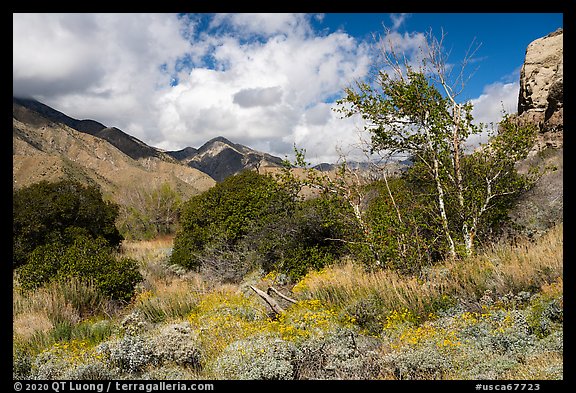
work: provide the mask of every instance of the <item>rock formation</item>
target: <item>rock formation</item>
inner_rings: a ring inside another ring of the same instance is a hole
[[[528,45],[526,52],[525,61],[521,70],[520,81],[520,89],[518,105],[518,117],[520,121],[532,122],[539,126],[538,146],[540,150],[546,146],[559,147],[563,146],[563,29],[561,28],[544,37],[537,39]]]
[[[526,173],[532,165],[539,168],[542,174],[533,187],[521,196],[510,215],[513,223],[525,234],[532,236],[544,233],[556,224],[563,222],[563,30],[558,30],[529,44],[527,48],[525,62],[521,70],[518,109],[518,121],[536,123],[539,128],[538,139],[528,158],[517,164],[520,173]]]

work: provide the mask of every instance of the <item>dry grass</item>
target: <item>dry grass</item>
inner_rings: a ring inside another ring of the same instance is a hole
[[[515,245],[497,244],[490,251],[461,262],[453,262],[445,265],[450,272],[450,276],[443,278],[451,291],[463,297],[474,293],[477,297],[482,296],[484,291],[489,290],[498,295],[503,295],[510,292],[515,293],[522,291],[536,292],[544,286],[554,282],[563,275],[563,225],[559,224],[534,242],[523,241]],[[430,280],[443,279],[437,275]]]
[[[195,307],[207,289],[203,281],[198,276],[194,276],[188,279],[176,278],[169,282],[158,280],[152,283],[149,282],[150,289],[144,291],[138,294],[134,303],[136,309],[140,310],[149,321],[154,323],[181,319],[188,315]]]
[[[107,314],[112,310],[112,306],[104,295],[101,294],[96,287],[77,278],[72,278],[68,280],[52,282],[34,291],[20,291],[16,283],[13,295],[13,319],[22,318],[24,314],[44,314],[54,325],[64,322],[68,322],[72,324],[76,324],[83,318],[98,314]]]
[[[174,237],[173,235],[171,236],[161,236],[151,240],[141,241],[123,241],[121,247],[121,252],[126,256],[137,260],[144,261],[156,260],[166,258],[171,251],[173,245]]]
[[[13,330],[14,348],[20,348],[33,354],[39,353],[57,341],[70,338],[72,335],[81,333],[76,329],[83,325],[85,321],[93,317],[98,318],[105,316],[112,319],[119,310],[117,306],[101,294],[95,287],[76,278],[65,281],[52,282],[34,291],[21,291],[16,278],[13,293]]]
[[[23,313],[16,316],[13,321],[13,333],[16,338],[22,340],[29,340],[37,333],[46,334],[54,327],[47,315],[43,312],[26,312],[28,313]]]
[[[209,291],[209,286],[198,273],[180,271],[177,267],[168,265],[168,261],[173,245],[174,236],[165,236],[146,241],[126,241],[122,243],[122,255],[138,260],[140,264],[140,270],[144,278],[137,296],[134,302],[135,308],[142,312],[148,321],[155,323],[172,320],[182,319],[192,311],[202,295]]]
[[[532,244],[526,241],[516,245],[497,245],[491,251],[465,260],[450,262],[432,268],[420,277],[399,275],[396,271],[386,270],[367,272],[361,267],[350,261],[309,274],[292,289],[299,298],[317,299],[342,307],[366,299],[376,300],[383,310],[398,310],[406,308],[417,314],[422,314],[442,305],[451,297],[470,302],[478,301],[488,289],[495,295],[502,295],[512,292],[529,291],[533,293],[542,287],[552,283],[563,275],[563,228],[560,224]]]

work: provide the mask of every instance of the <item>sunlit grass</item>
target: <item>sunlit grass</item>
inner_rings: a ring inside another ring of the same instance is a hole
[[[533,243],[525,241],[515,245],[498,244],[490,251],[467,259],[444,263],[430,269],[421,276],[402,275],[396,271],[384,270],[368,272],[361,266],[349,260],[337,265],[329,267],[317,272],[311,272],[298,283],[292,290],[299,299],[318,299],[330,304],[344,308],[358,302],[369,300],[385,313],[394,310],[408,309],[415,314],[423,316],[438,309],[452,305],[456,299],[467,302],[477,302],[488,290],[496,297],[512,292],[517,293],[524,291],[534,293],[544,286],[554,283],[563,274],[563,228],[561,224]]]

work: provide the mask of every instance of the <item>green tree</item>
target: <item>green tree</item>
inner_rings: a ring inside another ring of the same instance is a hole
[[[200,264],[202,253],[209,248],[216,246],[226,249],[234,246],[249,233],[273,220],[286,215],[293,211],[294,203],[293,196],[270,176],[261,175],[251,171],[245,171],[234,176],[229,177],[204,193],[193,197],[182,205],[180,221],[181,227],[175,238],[171,262],[190,268],[197,268]]]
[[[311,269],[318,270],[328,265],[344,255],[354,253],[353,247],[361,237],[360,229],[350,208],[344,200],[336,195],[323,194],[310,199],[297,201],[293,214],[281,216],[249,234],[243,242],[247,249],[256,251],[258,261],[260,266],[267,272],[274,270],[296,280],[302,277]]]
[[[111,246],[116,247],[120,244],[122,237],[116,227],[115,222],[118,212],[118,205],[103,200],[100,190],[92,186],[86,186],[74,181],[65,180],[54,183],[43,181],[13,192],[13,267],[24,264],[28,256],[36,247],[56,241],[66,244],[71,244],[76,234],[82,233],[95,238],[102,237]]]
[[[371,152],[386,152],[391,155],[407,155],[413,157],[434,187],[435,203],[443,237],[451,258],[456,258],[459,245],[463,243],[463,254],[468,255],[473,254],[475,237],[484,216],[501,197],[518,193],[526,182],[508,182],[514,171],[509,165],[508,155],[515,161],[525,157],[533,143],[534,128],[505,121],[501,127],[507,130],[493,140],[493,147],[483,148],[484,153],[465,158],[464,142],[470,137],[485,131],[484,127],[473,123],[471,102],[458,102],[457,97],[465,85],[464,68],[470,59],[469,54],[463,61],[461,71],[453,82],[448,81],[447,56],[442,46],[443,36],[439,41],[429,32],[426,48],[421,48],[422,58],[418,69],[405,59],[402,63],[392,43],[382,49],[386,65],[371,82],[357,82],[355,87],[346,89],[344,98],[338,101],[340,112],[347,117],[359,114],[365,122],[364,129],[371,134]],[[473,169],[475,163],[485,167]]]
[[[424,190],[406,174],[402,176],[395,176],[376,181],[366,187],[375,194],[369,202],[365,212],[366,220],[371,229],[371,235],[368,241],[372,242],[384,266],[407,272],[414,272],[423,266],[431,264],[439,259],[438,251],[443,246],[438,242],[437,230],[439,225],[428,190]]]

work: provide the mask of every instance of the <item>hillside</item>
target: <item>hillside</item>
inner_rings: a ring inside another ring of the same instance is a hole
[[[46,116],[46,106],[39,112],[21,104],[15,99],[13,103],[13,184],[14,190],[42,180],[52,181],[63,178],[70,178],[85,182],[99,185],[106,196],[115,199],[124,188],[143,186],[147,187],[167,183],[174,189],[186,196],[197,194],[206,190],[214,185],[214,180],[207,175],[193,168],[181,164],[167,155],[146,155],[141,152],[152,149],[133,138],[116,138],[117,144],[132,141],[129,145],[133,147],[137,145],[143,149],[132,149],[134,158],[124,152],[105,139],[70,127],[67,123],[80,127],[78,124],[88,125],[93,130],[99,127],[97,121],[74,123],[66,116],[60,119],[51,112]],[[97,133],[112,138],[121,135],[117,129],[101,128]]]
[[[98,298],[93,289],[75,282],[53,283],[27,296],[14,292],[14,377],[21,379],[151,379],[156,380],[285,379],[472,380],[563,380],[563,229],[560,225],[535,242],[523,242],[515,246],[499,245],[486,253],[465,261],[449,262],[431,268],[423,276],[404,276],[388,270],[369,272],[348,261],[310,274],[293,286],[282,286],[276,271],[265,276],[251,274],[238,285],[216,283],[197,273],[170,269],[168,261],[171,239],[123,243],[123,253],[139,261],[146,282],[131,304],[111,315],[105,300]],[[284,304],[285,312],[277,318],[270,318],[267,304],[250,290],[250,286],[265,289],[274,286],[298,302]],[[81,308],[94,298],[98,300],[95,315],[83,316]],[[64,330],[74,339],[62,343],[57,340]],[[63,295],[80,300],[75,305]]]

